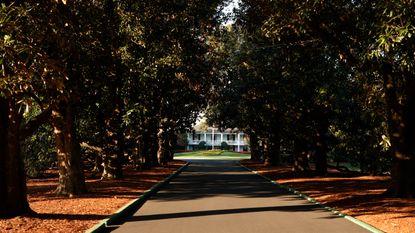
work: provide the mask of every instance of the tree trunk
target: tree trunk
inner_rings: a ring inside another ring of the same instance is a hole
[[[258,137],[253,133],[249,133],[249,138],[251,154],[251,158],[249,159],[256,161],[260,161],[261,157],[260,151],[259,148]]]
[[[161,127],[160,127],[157,135],[158,145],[157,157],[158,163],[162,165],[166,165],[167,163],[167,149],[166,147],[168,142],[167,138],[167,134],[166,130],[163,126]]]
[[[30,212],[29,203],[28,205],[26,190],[26,179],[23,162],[20,152],[19,129],[21,119],[17,109],[11,99],[6,99],[0,96],[0,201],[0,217],[13,217]]]
[[[109,136],[107,144],[104,147],[103,170],[102,174],[101,179],[105,179],[109,180],[114,179],[122,179],[123,177],[123,173],[122,169],[124,161],[124,151],[122,148],[123,139],[116,135],[119,133],[114,133],[116,134],[115,138]]]
[[[326,110],[322,110],[320,109],[318,114],[317,121],[316,143],[315,148],[315,155],[316,171],[316,175],[318,175],[323,176],[327,174],[327,150],[328,152],[327,138],[329,127],[329,123]]]
[[[133,163],[134,168],[137,170],[141,170],[141,165],[142,165],[139,153],[140,153],[141,142],[140,138],[137,138],[137,139],[132,146],[129,158],[130,158]]]
[[[152,128],[150,133],[148,142],[149,150],[149,165],[151,166],[155,166],[159,165],[158,160],[158,142],[157,133],[156,129]]]
[[[415,117],[415,82],[412,77],[409,76],[405,77],[407,81],[403,95],[398,98],[396,81],[390,64],[383,64],[384,81],[385,95],[388,108],[388,129],[390,137],[391,146],[390,150],[393,160],[391,175],[392,180],[386,194],[394,197],[413,198],[415,197],[415,125],[414,121]]]
[[[264,139],[263,142],[264,150],[263,148],[264,158],[264,165],[269,166],[279,165],[281,161],[280,149],[281,143],[280,137],[274,135],[269,138]]]
[[[268,138],[261,138],[262,144],[262,150],[263,158],[263,162],[265,166],[270,166],[271,164],[270,152],[269,147],[269,143],[270,143]]]
[[[392,178],[391,184],[385,194],[389,196],[397,197],[410,198],[415,198],[415,162],[413,159],[409,160],[399,159],[396,157],[401,152],[395,152],[393,155],[395,156],[393,162],[391,174]]]
[[[106,134],[104,149],[104,156],[103,160],[104,170],[101,179],[120,179],[124,176],[122,170],[124,159],[124,138],[122,124],[122,111],[123,107],[119,89],[121,85],[120,81],[117,77],[113,77],[112,76],[113,80],[111,80],[109,89],[110,91],[109,96],[110,102],[115,105],[111,108],[107,108],[104,114],[105,116],[105,124]]]
[[[113,115],[112,113],[109,117],[106,122],[106,142],[104,146],[103,171],[101,179],[123,179],[123,172],[122,168],[124,163],[124,143],[123,130],[121,126],[121,120],[120,111],[116,110]]]
[[[273,137],[271,137],[270,146],[271,164],[274,165],[280,165],[281,163],[281,149],[280,151],[281,145],[281,139],[279,135],[273,135]]]
[[[307,151],[306,144],[303,140],[297,139],[296,139],[294,143],[294,149],[293,154],[294,152],[293,158],[294,156],[294,161],[293,170],[296,172],[304,172],[309,170],[310,169],[309,164],[309,157],[308,159],[309,152]]]
[[[99,107],[95,105],[92,105],[93,109],[94,112],[95,110],[95,121],[97,129],[96,136],[94,142],[95,146],[96,146],[102,149],[101,152],[96,153],[95,164],[95,165],[92,171],[94,175],[98,176],[102,176],[103,170],[104,170],[103,163],[103,151],[105,147],[105,143],[106,139],[105,134],[106,134],[104,116],[102,107]],[[98,90],[96,95],[97,99],[100,99],[102,95],[100,90]]]
[[[82,166],[80,152],[80,147],[76,133],[74,115],[74,107],[69,103],[61,101],[52,111],[52,125],[54,130],[55,140],[57,151],[59,174],[59,183],[55,193],[62,195],[69,195],[69,196],[81,194],[86,192],[85,181]]]
[[[168,142],[167,157],[168,161],[173,161],[174,159],[174,151],[177,144],[177,135],[174,133],[171,132],[169,133]]]
[[[139,152],[139,156],[141,159],[142,163],[145,167],[149,167],[150,165],[149,145],[149,136],[148,132],[144,132],[142,136],[141,144]]]
[[[93,167],[92,172],[94,176],[94,177],[98,177],[102,174],[103,170],[103,164],[102,166],[103,162],[102,155],[100,154],[96,154],[94,168]]]
[[[123,103],[121,95],[122,81],[123,73],[122,71],[120,58],[116,52],[119,48],[117,31],[119,22],[116,13],[116,3],[112,0],[107,0],[103,2],[103,8],[105,13],[104,22],[102,30],[106,36],[103,45],[106,55],[108,78],[107,101],[113,105],[111,106],[106,106],[104,112],[106,131],[106,138],[104,147],[103,162],[104,169],[102,174],[101,179],[120,179],[124,176],[122,170],[124,159],[124,146],[123,131],[121,126],[122,122],[122,117]]]

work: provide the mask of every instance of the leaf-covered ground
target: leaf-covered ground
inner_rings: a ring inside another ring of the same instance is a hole
[[[154,167],[149,170],[139,171],[132,169],[126,169],[124,180],[103,181],[96,179],[87,179],[88,194],[83,195],[73,198],[62,197],[56,196],[53,192],[56,187],[57,181],[57,177],[41,179],[31,179],[27,181],[29,203],[32,210],[37,213],[10,219],[0,219],[0,232],[59,232],[83,232],[93,226],[101,220],[105,218],[130,201],[136,198],[155,184],[165,178],[184,164],[184,162],[179,161],[175,161],[164,167]]]
[[[293,173],[290,167],[266,167],[261,164],[245,160],[242,164],[279,183],[290,187],[302,192],[307,195],[328,206],[333,207],[342,212],[352,216],[386,232],[410,233],[415,232],[415,199],[408,199],[388,198],[382,195],[389,183],[389,177],[385,176],[351,176],[334,171],[330,171],[329,175],[325,177],[306,177]]]
[[[10,219],[0,219],[0,232],[83,232],[105,218],[155,184],[163,179],[185,163],[176,161],[165,167],[155,167],[150,170],[138,171],[127,169],[125,173],[125,179],[112,181],[101,181],[97,179],[87,179],[87,186],[90,193],[74,198],[59,197],[53,194],[57,182],[57,178],[34,179],[28,180],[28,193],[30,206],[37,213]],[[381,176],[356,176],[352,177],[333,171],[327,177],[309,177],[299,176],[292,172],[289,167],[266,167],[261,164],[255,163],[245,160],[243,164],[284,185],[289,186],[310,196],[327,205],[359,219],[387,232],[396,232],[405,233],[414,232],[415,226],[415,199],[407,199],[387,198],[382,195],[389,182],[389,177]],[[231,154],[205,154],[201,157],[232,156]],[[189,154],[182,159],[195,155]]]

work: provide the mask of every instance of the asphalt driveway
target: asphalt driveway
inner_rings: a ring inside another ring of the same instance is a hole
[[[319,206],[311,203],[278,187],[267,180],[241,167],[237,161],[225,160],[190,160],[190,165],[178,176],[145,203],[134,215],[130,217],[121,225],[115,228],[113,232],[174,233],[240,233],[245,232],[250,233],[305,232],[309,233],[340,232],[370,232],[364,228]]]

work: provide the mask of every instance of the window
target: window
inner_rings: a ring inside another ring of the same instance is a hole
[[[191,139],[196,140],[200,140],[201,139],[201,135],[199,134],[194,133],[193,136],[193,138]]]
[[[227,140],[230,141],[235,141],[236,137],[236,135],[234,134],[228,134],[227,136]]]

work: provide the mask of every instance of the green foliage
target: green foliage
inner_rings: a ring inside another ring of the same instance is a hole
[[[206,150],[207,148],[206,144],[208,144],[204,141],[200,141],[198,145],[198,149],[201,150]]]
[[[36,178],[44,176],[46,171],[51,168],[56,167],[57,158],[56,155],[56,151],[54,145],[54,140],[51,127],[48,125],[42,125],[36,132],[36,133],[26,139],[22,144],[22,152],[24,156],[24,160],[26,173],[29,177],[34,177]]]
[[[194,2],[190,1],[92,1],[81,0],[79,1],[59,1],[38,3],[34,1],[18,2],[10,5],[2,4],[0,11],[0,65],[1,69],[0,92],[2,97],[11,99],[17,108],[24,109],[40,106],[36,113],[40,116],[64,102],[76,107],[72,113],[75,118],[75,134],[82,144],[83,152],[89,155],[84,157],[91,161],[103,155],[110,160],[116,154],[123,155],[123,151],[128,151],[129,155],[137,152],[143,161],[149,151],[154,154],[159,128],[165,132],[163,145],[173,146],[175,132],[183,132],[191,127],[198,114],[207,104],[207,96],[215,76],[211,51],[211,45],[206,42],[220,23],[217,11],[223,1]],[[22,152],[26,158],[28,167],[33,175],[48,166],[52,160],[48,160],[52,146],[46,126],[42,127],[26,140]],[[21,127],[23,130],[36,116],[27,116]],[[51,119],[45,119],[42,124]]]
[[[414,105],[409,93],[413,93],[413,46],[408,45],[413,42],[413,17],[408,15],[413,6],[409,2],[365,1],[280,1],[272,3],[260,0],[243,0],[235,24],[222,29],[217,48],[219,61],[223,64],[217,84],[206,114],[210,124],[216,124],[222,127],[237,127],[264,141],[294,142],[294,154],[306,149],[306,154],[316,154],[316,147],[323,154],[327,153],[330,160],[356,162],[364,172],[377,173],[390,170],[391,162],[390,152],[396,148],[400,148],[403,141],[395,140],[393,135],[413,135],[413,124],[403,133],[399,122],[407,118],[397,116],[402,113],[414,116],[413,110],[406,110],[405,103]],[[389,71],[390,81],[385,81]]]

